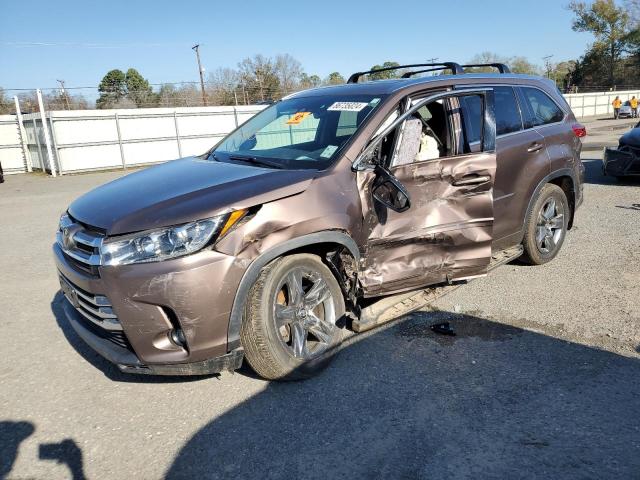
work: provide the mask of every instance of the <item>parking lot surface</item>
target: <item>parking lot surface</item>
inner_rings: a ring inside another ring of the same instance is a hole
[[[40,175],[10,176],[0,188],[0,357],[0,478],[339,478],[639,478],[640,470],[640,183],[618,183],[601,175],[598,148],[583,152],[587,173],[585,202],[557,260],[540,268],[509,264],[445,297],[434,306],[349,341],[331,367],[318,377],[302,383],[274,384],[256,378],[246,367],[237,373],[205,378],[158,378],[122,374],[86,347],[64,320],[51,249],[58,218],[70,201],[90,188],[122,175],[121,171],[49,179]],[[458,335],[454,337],[437,336],[428,327],[441,320],[450,321]]]

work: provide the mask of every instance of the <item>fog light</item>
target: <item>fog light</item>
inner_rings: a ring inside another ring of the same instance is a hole
[[[184,332],[180,329],[173,329],[169,334],[169,336],[173,343],[174,343],[179,346],[184,347],[185,347],[186,343],[186,337],[185,339]]]

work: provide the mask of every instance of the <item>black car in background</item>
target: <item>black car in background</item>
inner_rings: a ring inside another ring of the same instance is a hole
[[[640,176],[640,121],[634,128],[626,133],[620,138],[618,147],[608,147],[604,149],[603,164],[603,171],[605,175],[613,176],[619,178],[634,176]]]

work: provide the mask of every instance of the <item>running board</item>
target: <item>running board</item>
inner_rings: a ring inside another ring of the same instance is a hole
[[[422,308],[423,308],[468,282],[461,281],[456,283],[439,286],[398,294],[383,298],[363,309],[358,319],[352,321],[352,329],[359,333],[364,332]],[[521,245],[497,252],[492,256],[487,273],[521,256],[524,251]]]

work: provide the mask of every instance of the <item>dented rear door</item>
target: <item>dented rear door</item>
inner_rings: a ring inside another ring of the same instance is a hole
[[[397,165],[391,160],[389,170],[405,187],[410,194],[411,206],[406,212],[398,213],[381,206],[372,198],[371,189],[376,174],[370,170],[358,171],[358,180],[363,208],[364,229],[368,236],[359,279],[366,296],[394,293],[432,284],[484,275],[490,262],[493,224],[493,185],[496,168],[495,139],[495,123],[493,113],[493,96],[490,89],[483,89],[480,97],[483,103],[481,124],[483,129],[482,143],[471,147],[465,139],[464,123],[459,105],[460,97],[470,94],[453,93],[436,95],[447,107],[447,115],[453,151],[448,155],[429,160]]]

